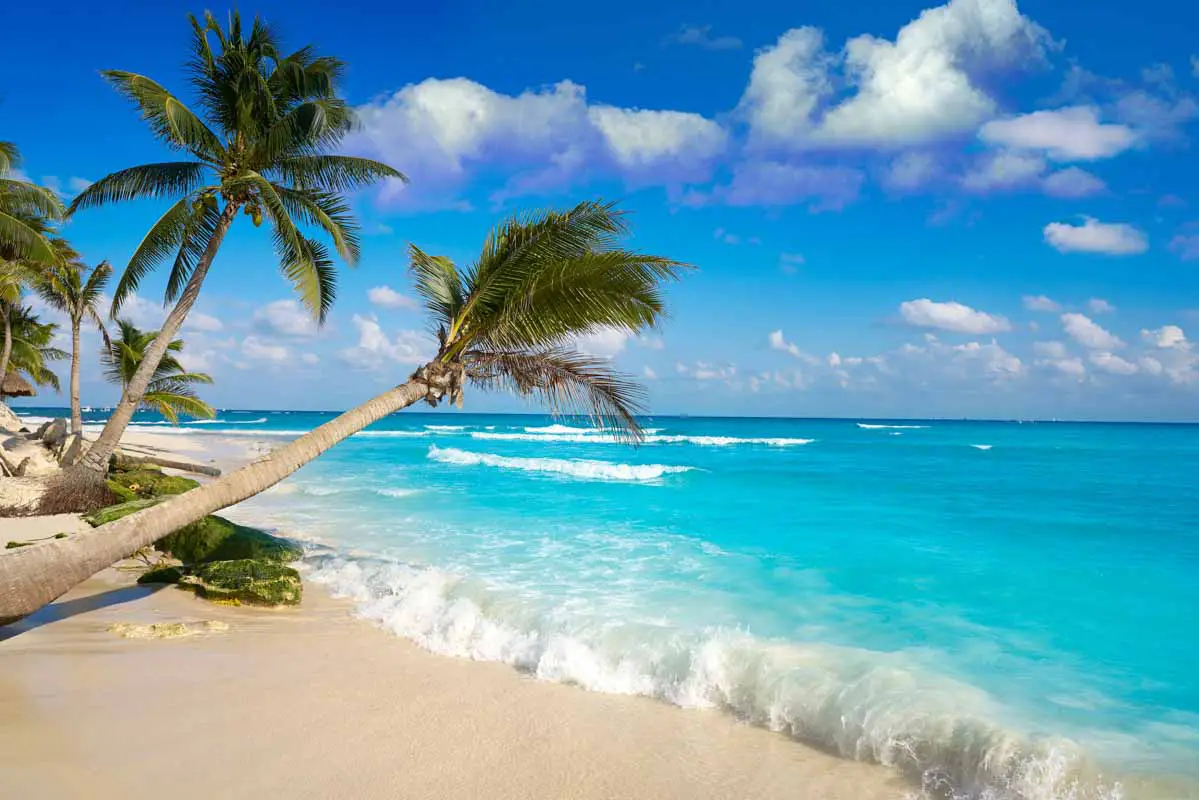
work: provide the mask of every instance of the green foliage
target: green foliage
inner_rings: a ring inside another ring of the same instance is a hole
[[[57,196],[50,190],[19,178],[14,172],[20,166],[21,158],[17,147],[12,142],[0,142],[0,261],[24,261],[42,264],[54,263],[56,256],[47,233],[47,222],[61,219],[64,209]]]
[[[163,498],[150,498],[133,500],[106,507],[85,516],[84,520],[94,527],[99,527],[155,505],[161,502]]]
[[[153,568],[142,574],[137,581],[140,584],[178,584],[186,574],[185,570],[178,566],[168,565]]]
[[[89,272],[89,268],[79,260],[78,255],[62,239],[56,239],[53,243],[59,255],[58,262],[41,272],[34,284],[36,291],[51,307],[66,314],[75,327],[86,321],[93,323],[101,333],[106,346],[110,344],[100,311],[104,298],[103,292],[112,274],[112,266],[106,261],[102,262]]]
[[[184,348],[183,339],[176,339],[169,344],[166,352],[156,368],[141,402],[142,406],[160,413],[174,424],[178,424],[178,415],[182,413],[193,417],[208,418],[215,416],[214,409],[199,399],[193,387],[200,384],[212,384],[212,378],[204,373],[188,372],[176,357]],[[110,341],[102,356],[106,379],[125,388],[130,383],[145,357],[146,351],[157,335],[158,331],[142,331],[126,320],[117,320],[117,336]]]
[[[143,466],[135,469],[116,471],[110,474],[108,481],[109,488],[124,500],[158,497],[181,494],[199,486],[198,481],[180,476],[168,475],[156,468]]]
[[[197,567],[181,579],[180,586],[194,590],[200,596],[216,602],[270,606],[299,604],[302,597],[302,582],[298,572],[293,568],[272,562],[250,559],[212,561]]]
[[[268,534],[260,530],[240,525],[218,516],[208,516],[185,527],[156,542],[156,547],[187,564],[236,559],[254,559],[284,563],[295,561],[302,557],[302,548],[288,541]]]
[[[613,371],[610,361],[576,352],[577,338],[607,328],[634,335],[659,324],[664,315],[663,284],[678,278],[688,265],[621,247],[628,232],[623,213],[610,203],[584,202],[564,211],[535,212],[516,216],[497,226],[487,237],[477,261],[461,270],[445,257],[432,256],[411,245],[410,266],[416,288],[440,331],[438,361],[485,389],[501,389],[540,400],[556,412],[581,412],[590,415],[599,425],[638,436],[640,429],[635,415],[642,409],[643,391],[636,382]],[[451,400],[460,397],[461,388],[450,384]]]
[[[42,323],[29,307],[21,306],[11,306],[9,311],[12,334],[12,348],[8,370],[25,375],[35,386],[48,386],[57,391],[61,390],[59,378],[49,367],[49,363],[69,358],[69,354],[51,345],[57,333],[59,325],[52,323]]]
[[[215,234],[240,210],[257,224],[269,222],[281,271],[316,317],[323,321],[334,298],[336,274],[329,249],[300,229],[306,227],[327,236],[344,262],[353,265],[359,257],[359,228],[343,195],[384,179],[407,180],[401,173],[379,162],[332,153],[355,123],[351,108],[339,94],[344,65],[338,59],[318,55],[310,45],[286,55],[269,26],[257,17],[247,32],[237,11],[223,28],[209,12],[202,20],[192,17],[192,57],[188,65],[190,87],[195,97],[195,111],[151,78],[115,69],[103,73],[116,90],[132,102],[157,138],[189,160],[149,164],[122,170],[97,181],[75,199],[70,211],[141,198],[175,199],[170,209],[155,223],[133,255],[114,292],[113,315],[152,269],[175,256],[165,295],[169,303],[178,296]]]

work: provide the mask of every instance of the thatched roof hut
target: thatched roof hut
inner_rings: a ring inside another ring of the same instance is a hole
[[[10,371],[4,378],[1,386],[0,384],[0,397],[31,397],[37,395],[34,387],[23,377]]]

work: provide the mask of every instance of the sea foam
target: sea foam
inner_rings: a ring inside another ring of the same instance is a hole
[[[805,445],[812,443],[814,439],[775,437],[746,437],[689,435],[647,434],[641,440],[641,444],[692,444],[700,446],[762,445],[780,447]],[[604,443],[622,444],[626,442],[608,432],[598,431],[588,434],[552,433],[532,434],[528,433],[484,432],[472,432],[470,437],[481,440],[549,442],[595,444]]]
[[[636,465],[593,460],[574,459],[509,457],[486,453],[476,453],[453,448],[440,448],[434,445],[429,447],[428,458],[438,462],[462,466],[485,466],[502,469],[561,475],[578,479],[635,482],[647,482],[660,480],[664,475],[689,471],[693,467],[654,464]]]
[[[892,429],[908,430],[913,429],[926,429],[931,426],[925,425],[900,425],[882,424],[856,423],[859,428],[869,430]]]

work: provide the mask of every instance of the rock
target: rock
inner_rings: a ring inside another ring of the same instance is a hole
[[[53,422],[54,421],[46,421],[38,427],[37,431],[27,437],[29,440],[39,440],[43,439],[45,432],[49,429]]]
[[[160,639],[179,638],[209,633],[220,633],[229,630],[228,624],[217,620],[209,620],[197,622],[155,623],[151,624],[125,623],[114,623],[108,626],[107,631],[125,638],[140,639]]]
[[[149,499],[139,499],[103,508],[90,514],[84,516],[84,520],[95,528],[122,518],[128,515],[148,508],[162,501],[162,498],[151,498]]]
[[[0,401],[0,429],[15,432],[19,431],[22,426],[20,418],[4,403]]]
[[[54,449],[60,448],[68,435],[69,431],[67,420],[59,418],[52,421],[43,433],[41,438],[47,447]]]
[[[298,572],[292,568],[276,563],[251,559],[228,560],[202,564],[181,580],[179,586],[195,591],[198,596],[217,602],[239,605],[243,604],[273,606],[298,604],[302,597],[302,582]]]
[[[64,443],[59,460],[60,466],[66,467],[75,465],[86,451],[87,443],[81,434],[70,434]]]
[[[143,499],[181,494],[200,485],[193,479],[165,474],[159,469],[151,467],[140,467],[132,470],[119,470],[110,474],[108,481],[109,488],[124,500]]]
[[[142,574],[137,581],[140,584],[177,584],[185,577],[186,573],[182,567],[173,565],[155,567]]]
[[[239,525],[221,517],[212,515],[182,528],[155,543],[157,548],[172,555],[186,564],[231,560],[254,559],[277,563],[285,563],[297,560],[302,557],[303,551],[298,545],[260,530]]]

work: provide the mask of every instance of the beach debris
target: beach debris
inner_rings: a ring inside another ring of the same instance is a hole
[[[220,469],[209,465],[202,465],[180,460],[148,455],[132,455],[119,450],[114,455],[114,459],[118,468],[123,469],[148,465],[179,470],[212,477],[218,477],[222,474]]]
[[[213,633],[222,633],[229,630],[229,624],[218,620],[206,620],[191,622],[157,623],[144,624],[138,623],[114,623],[108,626],[107,631],[129,639],[173,639]]]

